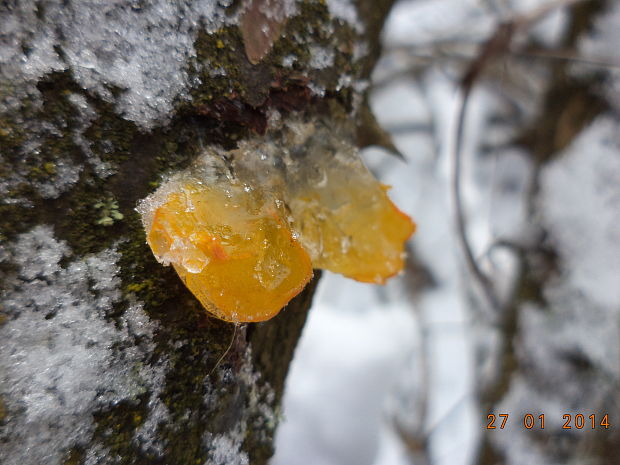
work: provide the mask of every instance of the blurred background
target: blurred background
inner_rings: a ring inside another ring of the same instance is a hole
[[[402,0],[394,7],[384,29],[382,58],[371,81],[371,104],[380,124],[389,132],[404,161],[381,148],[364,149],[362,156],[381,181],[392,186],[391,199],[418,222],[418,230],[410,242],[407,270],[384,287],[361,284],[325,272],[289,376],[273,465],[315,465],[620,464],[619,405],[620,337],[620,2],[517,0]],[[468,68],[474,74],[463,121],[463,143],[457,144],[458,116],[464,100],[460,82]],[[456,227],[456,207],[463,213],[463,231]],[[492,36],[496,38],[486,55],[480,49]],[[499,414],[509,414],[504,429]],[[496,414],[495,430],[486,428]],[[461,181],[455,196],[455,176]]]

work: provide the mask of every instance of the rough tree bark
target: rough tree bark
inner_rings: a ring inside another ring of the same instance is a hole
[[[170,268],[157,264],[146,242],[135,204],[156,188],[163,175],[188,166],[204,145],[219,144],[230,149],[241,139],[266,132],[268,118],[292,114],[319,115],[335,122],[357,122],[359,140],[368,145],[381,136],[368,113],[364,95],[368,77],[378,53],[378,35],[392,1],[309,0],[284,2],[254,1],[258,19],[240,24],[249,2],[202,0],[96,2],[35,0],[0,2],[0,268],[2,287],[0,334],[0,462],[8,464],[262,464],[271,456],[284,380],[311,301],[316,279],[280,315],[268,322],[241,326],[220,365],[215,366],[233,338],[233,326],[208,316]],[[259,44],[259,57],[249,62],[247,37],[275,24],[280,28],[272,48]]]

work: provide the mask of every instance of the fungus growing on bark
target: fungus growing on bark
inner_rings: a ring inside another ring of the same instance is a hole
[[[172,264],[183,282],[209,312],[227,321],[262,321],[272,317],[303,289],[312,276],[312,268],[309,256],[296,239],[274,202],[269,202],[251,189],[236,183],[206,185],[190,178],[173,180],[160,197],[156,193],[149,206],[142,204],[146,216],[147,240],[157,259],[164,264]]]
[[[165,265],[172,264],[183,281],[209,312],[222,319],[235,322],[263,321],[274,316],[311,280],[313,267],[330,270],[360,281],[383,284],[387,279],[401,271],[404,265],[404,243],[416,229],[414,223],[392,203],[387,194],[388,188],[377,181],[363,164],[355,147],[342,140],[342,133],[318,121],[309,123],[289,122],[269,135],[240,143],[238,149],[227,151],[209,148],[188,171],[175,175],[139,205],[149,244],[156,258]]]

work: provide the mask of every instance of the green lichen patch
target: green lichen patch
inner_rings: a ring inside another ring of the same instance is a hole
[[[75,141],[74,133],[81,124],[81,116],[69,98],[83,92],[75,83],[68,72],[56,72],[46,76],[37,83],[38,94],[20,95],[20,106],[0,116],[3,127],[0,137],[0,151],[3,155],[0,171],[0,177],[11,187],[2,200],[0,226],[0,233],[3,238],[9,239],[38,223],[57,223],[66,211],[58,207],[63,205],[68,193],[88,177],[88,165],[84,164],[85,155]]]
[[[75,84],[71,82],[66,73],[52,73],[41,80],[37,86],[40,96],[32,94],[21,95],[17,89],[0,84],[1,88],[10,96],[14,91],[19,99],[21,105],[0,115],[0,151],[3,155],[0,165],[0,177],[7,179],[16,187],[29,183],[35,187],[42,182],[53,183],[59,172],[58,165],[60,161],[75,161],[79,151],[68,135],[76,121],[77,113],[66,97],[77,88]]]
[[[247,87],[243,74],[244,64],[242,37],[236,27],[224,27],[212,35],[203,30],[199,32],[193,46],[196,51],[196,58],[188,64],[188,73],[191,81],[200,83],[194,87],[190,93],[194,105],[204,104],[223,96],[245,95]]]
[[[74,252],[79,255],[95,253],[111,246],[115,240],[122,225],[118,223],[107,226],[100,224],[102,218],[100,209],[96,207],[102,202],[102,198],[113,198],[113,194],[102,189],[102,184],[90,185],[86,180],[82,180],[72,195],[62,199],[54,204],[49,216],[52,224],[56,224],[56,232],[59,238],[66,240]]]
[[[299,7],[299,14],[289,19],[281,35],[285,39],[275,41],[272,50],[264,59],[262,64],[274,70],[281,76],[303,76],[326,91],[334,91],[346,86],[339,85],[340,78],[344,75],[355,76],[358,69],[355,54],[355,49],[360,40],[359,34],[349,25],[330,17],[329,9],[324,1],[303,1]]]
[[[118,202],[111,197],[107,197],[96,203],[93,207],[99,211],[99,218],[96,222],[97,225],[107,226],[111,226],[117,221],[121,221],[125,216],[119,211],[119,207]]]

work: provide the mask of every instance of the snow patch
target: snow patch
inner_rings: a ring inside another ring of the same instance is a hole
[[[7,411],[4,428],[0,436],[3,442],[0,454],[0,462],[30,465],[63,463],[70,448],[87,445],[95,429],[92,414],[122,400],[135,401],[138,395],[156,388],[163,378],[161,370],[140,364],[151,354],[154,347],[152,338],[157,327],[144,312],[140,303],[134,302],[120,318],[117,325],[106,317],[121,297],[117,260],[121,257],[114,248],[61,265],[61,260],[71,258],[71,251],[65,242],[56,240],[50,226],[38,226],[29,232],[20,235],[15,242],[4,247],[3,261],[11,259],[18,271],[5,277],[4,311],[8,319],[0,328],[0,370],[3,374],[0,392]],[[125,347],[121,353],[115,347]]]
[[[245,438],[246,429],[246,425],[238,424],[234,429],[227,434],[221,434],[210,436],[208,442],[210,449],[209,458],[204,465],[218,465],[222,464],[231,465],[249,465],[249,459],[247,453],[241,451],[241,447]]]
[[[238,14],[227,15],[227,8],[233,2],[212,0],[171,2],[164,0],[155,0],[144,4],[139,2],[62,1],[58,0],[46,2],[43,14],[39,18],[39,2],[26,0],[13,6],[2,6],[0,61],[0,78],[6,82],[34,81],[51,72],[69,69],[77,82],[86,90],[118,105],[119,112],[142,127],[148,128],[160,121],[171,111],[176,100],[186,98],[189,85],[186,71],[188,60],[196,56],[193,44],[202,25],[210,33],[238,21]],[[117,99],[111,94],[115,87],[122,91]]]
[[[364,33],[364,26],[360,20],[358,14],[355,4],[352,0],[328,0],[327,3],[331,16],[351,25],[358,33]]]
[[[324,69],[333,66],[335,57],[335,53],[333,49],[326,48],[316,45],[310,45],[309,47],[310,57],[309,66],[316,69]]]
[[[267,443],[271,442],[271,437],[266,435],[261,437],[258,432],[273,431],[277,423],[277,418],[274,409],[275,393],[269,384],[261,380],[261,374],[255,371],[253,367],[251,345],[244,350],[241,368],[234,371],[230,368],[220,368],[218,375],[220,379],[228,381],[232,380],[242,386],[240,392],[245,393],[246,401],[245,407],[238,422],[230,430],[225,433],[214,434],[210,432],[206,432],[203,438],[203,443],[208,452],[208,458],[204,465],[249,465],[249,456],[242,448],[248,429],[252,430],[254,435],[259,441]],[[218,400],[208,375],[204,380],[208,387],[204,404],[210,404]]]
[[[0,179],[0,202],[5,204],[16,203],[31,207],[31,202],[23,198],[9,198],[11,191],[25,185],[31,185],[43,199],[54,199],[70,189],[79,179],[82,168],[66,159],[57,161],[47,166],[36,166],[37,171],[44,173],[44,180],[33,179],[33,167],[26,163],[20,163],[15,170]],[[38,157],[42,151],[41,142],[43,135],[50,128],[41,126],[42,133],[32,135],[31,142],[24,147],[24,158]],[[5,154],[0,153],[0,163],[4,162]]]
[[[595,303],[620,311],[620,287],[617,280],[620,275],[620,249],[617,245],[620,241],[620,159],[618,155],[620,144],[618,133],[620,126],[616,120],[609,117],[602,117],[597,120],[578,137],[568,149],[542,171],[541,178],[542,190],[540,200],[542,212],[541,220],[551,234],[558,247],[558,251],[563,262],[563,268],[573,286],[585,294]]]

